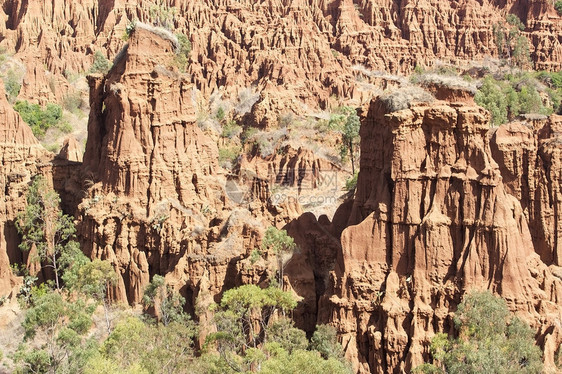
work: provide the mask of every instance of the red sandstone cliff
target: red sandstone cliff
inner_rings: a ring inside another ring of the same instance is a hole
[[[18,247],[19,240],[14,221],[18,212],[26,206],[26,195],[29,183],[34,175],[42,173],[50,173],[49,157],[48,153],[39,143],[32,133],[31,129],[23,121],[18,113],[14,111],[8,102],[4,90],[2,83],[0,89],[0,158],[2,167],[0,171],[0,183],[3,187],[0,191],[0,296],[4,296],[11,292],[16,284],[16,278],[12,273],[11,264],[20,263],[24,260],[24,256]]]
[[[110,260],[121,276],[113,294],[116,299],[135,303],[140,301],[144,289],[154,274],[161,274],[187,298],[187,308],[194,308],[197,302],[207,304],[221,291],[239,284],[259,281],[266,269],[249,266],[249,253],[257,247],[264,229],[277,220],[286,221],[297,216],[300,211],[270,206],[268,186],[256,179],[251,181],[253,198],[248,203],[237,204],[225,193],[226,177],[224,169],[218,168],[217,145],[200,130],[195,122],[192,86],[174,65],[175,37],[164,30],[137,25],[120,57],[106,77],[90,76],[91,108],[88,140],[82,168],[87,195],[79,207],[79,231],[84,250],[90,256]]]
[[[522,1],[481,1],[467,0],[448,2],[434,0],[412,1],[366,0],[356,1],[347,0],[274,2],[270,1],[205,1],[170,0],[165,3],[178,9],[174,23],[175,29],[188,35],[193,45],[188,79],[206,96],[223,86],[230,97],[235,97],[243,88],[255,86],[262,94],[252,120],[263,126],[274,123],[278,114],[287,111],[304,112],[303,105],[313,108],[327,106],[331,95],[347,99],[361,100],[370,97],[370,88],[356,79],[358,65],[374,71],[409,72],[417,65],[430,66],[437,60],[452,62],[481,60],[487,56],[497,56],[497,48],[494,43],[493,24],[503,21],[508,13],[516,13],[526,25],[523,34],[529,39],[531,56],[538,69],[559,69],[562,63],[562,48],[559,36],[562,30],[562,23],[551,2],[544,0]],[[153,1],[89,0],[44,2],[39,0],[0,0],[0,44],[28,66],[20,97],[43,101],[61,100],[70,88],[66,77],[90,69],[94,51],[102,51],[112,60],[124,44],[122,38],[126,25],[133,19],[151,23],[150,11]]]
[[[560,146],[557,116],[529,125],[511,124],[490,132],[487,112],[471,104],[439,102],[411,104],[409,109],[392,112],[387,108],[387,101],[381,98],[372,102],[361,126],[361,166],[356,193],[352,205],[343,206],[332,221],[311,219],[295,221],[289,227],[311,262],[329,258],[330,251],[336,260],[332,267],[313,265],[314,279],[326,290],[319,292],[318,321],[335,325],[338,329],[347,355],[359,372],[407,372],[427,359],[430,340],[437,331],[453,331],[452,316],[464,292],[473,288],[487,288],[505,298],[511,309],[529,321],[539,332],[536,338],[544,345],[547,364],[552,367],[554,354],[560,343],[560,320],[562,308],[562,280],[556,262],[560,215],[558,209],[560,175],[558,169]]]

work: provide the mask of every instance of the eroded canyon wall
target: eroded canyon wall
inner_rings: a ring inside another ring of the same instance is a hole
[[[222,88],[226,96],[235,97],[245,88],[253,86],[263,93],[251,119],[262,127],[276,121],[276,115],[288,111],[300,113],[309,108],[325,108],[331,95],[357,101],[369,98],[373,85],[363,70],[402,73],[411,72],[416,65],[432,66],[437,60],[454,63],[498,56],[498,48],[495,43],[494,24],[503,23],[508,12],[518,15],[526,25],[523,33],[530,42],[530,54],[538,69],[560,69],[562,62],[562,23],[551,2],[546,0],[520,1],[487,1],[464,0],[455,2],[431,0],[362,0],[236,1],[232,0],[210,1],[169,0],[164,3],[178,10],[173,20],[154,15],[155,2],[148,0],[126,1],[120,0],[80,1],[2,0],[0,4],[0,45],[27,65],[20,97],[44,102],[63,99],[67,92],[72,91],[72,76],[89,71],[95,51],[101,51],[112,60],[124,44],[123,36],[127,25],[134,20],[164,23],[187,35],[193,44],[189,69],[189,79],[206,97]]]
[[[560,322],[562,306],[562,278],[556,261],[559,214],[558,209],[560,175],[558,169],[560,147],[559,116],[526,124],[512,124],[490,131],[489,115],[482,109],[469,102],[410,103],[410,108],[392,112],[383,97],[372,102],[363,120],[361,130],[361,167],[354,201],[338,213],[332,222],[309,222],[301,227],[310,231],[309,240],[299,241],[309,251],[331,236],[340,238],[341,251],[320,298],[318,321],[335,325],[338,329],[347,355],[359,372],[407,372],[427,359],[430,340],[436,332],[453,332],[452,315],[465,292],[471,289],[489,289],[507,300],[510,309],[529,321],[539,332],[537,338],[546,348],[547,361],[552,359],[560,341]],[[341,220],[347,220],[346,228],[341,231]]]

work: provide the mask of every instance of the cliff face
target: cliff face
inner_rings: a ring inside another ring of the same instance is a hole
[[[538,341],[549,341],[546,357],[553,357],[559,337],[559,322],[562,302],[562,281],[556,261],[560,214],[557,210],[560,178],[554,156],[559,158],[560,146],[558,129],[560,118],[556,116],[530,126],[514,124],[499,128],[489,136],[488,115],[483,109],[472,105],[442,102],[411,104],[410,109],[390,112],[384,99],[372,101],[361,127],[361,167],[353,205],[341,210],[331,222],[304,225],[323,238],[338,237],[342,220],[348,220],[340,238],[341,251],[320,301],[318,321],[333,323],[339,329],[347,355],[359,372],[397,372],[410,369],[422,363],[427,356],[431,338],[438,331],[452,331],[452,315],[465,291],[475,288],[489,289],[505,298],[512,310],[517,312],[540,330]],[[300,242],[310,250],[310,243]],[[493,156],[500,160],[500,167]]]
[[[0,158],[2,166],[0,170],[0,183],[3,187],[0,191],[0,296],[4,296],[12,290],[17,283],[17,278],[13,275],[10,264],[24,261],[24,256],[18,247],[19,239],[14,222],[17,214],[26,204],[26,195],[29,183],[34,175],[44,173],[50,174],[51,169],[49,164],[50,158],[47,151],[42,147],[32,133],[31,129],[23,121],[18,113],[14,111],[6,99],[3,83],[0,87]]]
[[[416,65],[431,66],[437,60],[454,62],[476,60],[498,55],[492,25],[504,21],[508,12],[517,14],[526,25],[524,34],[530,42],[531,57],[538,69],[559,69],[562,63],[562,48],[559,36],[562,24],[550,1],[473,1],[445,2],[434,0],[412,1],[368,0],[291,1],[202,1],[173,0],[166,3],[178,10],[173,22],[175,29],[188,35],[193,45],[189,70],[190,80],[207,97],[222,86],[233,99],[246,87],[254,86],[263,93],[252,119],[262,127],[275,122],[278,114],[286,111],[303,112],[303,105],[314,108],[327,106],[331,95],[350,100],[369,98],[371,89],[355,79],[362,65],[371,70],[398,73],[411,72]],[[150,14],[155,2],[147,0],[130,1],[116,0],[41,1],[37,0],[0,0],[0,45],[13,52],[28,66],[20,97],[44,101],[61,100],[68,90],[72,90],[68,82],[70,75],[90,69],[94,51],[102,51],[112,60],[124,44],[122,38],[126,25],[134,19],[149,23],[157,20]]]
[[[277,220],[281,223],[297,216],[299,211],[270,206],[268,184],[250,179],[252,200],[239,206],[225,193],[228,186],[224,171],[217,166],[218,154],[216,143],[203,134],[195,122],[191,85],[174,65],[175,38],[167,32],[138,24],[129,41],[107,76],[90,76],[91,109],[87,143],[82,172],[87,195],[78,208],[79,231],[85,252],[93,258],[108,259],[116,268],[120,277],[113,295],[115,299],[135,303],[140,302],[144,289],[154,274],[164,274],[168,282],[187,298],[187,308],[192,312],[198,302],[208,305],[222,290],[247,282],[259,283],[267,268],[249,266],[249,255],[257,246],[266,227]]]

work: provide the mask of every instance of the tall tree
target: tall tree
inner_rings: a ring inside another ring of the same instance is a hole
[[[34,247],[37,252],[37,256],[43,267],[51,268],[54,272],[56,289],[61,289],[60,279],[62,272],[71,262],[69,253],[79,253],[79,247],[77,242],[73,240],[76,231],[72,217],[63,214],[60,208],[60,197],[49,185],[43,176],[36,176],[33,181],[27,195],[27,205],[24,211],[17,216],[16,225],[18,231],[22,236],[22,241],[19,247],[24,251],[29,251]]]

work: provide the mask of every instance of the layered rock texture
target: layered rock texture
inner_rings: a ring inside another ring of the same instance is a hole
[[[39,143],[28,126],[23,121],[18,113],[14,111],[6,99],[3,85],[0,85],[0,156],[2,168],[0,170],[0,183],[3,187],[0,191],[0,296],[6,296],[14,287],[18,281],[12,272],[10,264],[25,262],[24,256],[18,247],[19,239],[14,221],[17,214],[26,206],[26,195],[31,178],[38,174],[51,174],[50,159],[49,154]]]
[[[488,115],[464,92],[433,91],[441,101],[409,104],[405,109],[393,112],[385,98],[370,101],[361,126],[361,168],[355,197],[340,206],[332,221],[306,213],[296,204],[272,205],[270,180],[302,188],[301,171],[317,188],[320,172],[340,172],[337,166],[305,148],[287,148],[284,155],[242,160],[241,167],[253,173],[247,180],[249,197],[238,205],[228,187],[229,177],[218,164],[218,146],[196,124],[199,94],[206,99],[217,90],[237,99],[250,85],[261,97],[243,117],[247,124],[264,127],[277,123],[279,115],[289,111],[300,113],[329,106],[332,95],[359,102],[371,97],[382,81],[370,71],[410,72],[416,64],[430,64],[438,58],[453,63],[497,55],[492,26],[513,12],[523,20],[532,58],[538,68],[559,69],[562,65],[561,22],[550,1],[381,1],[377,0],[281,1],[169,1],[177,10],[173,26],[190,37],[193,47],[187,74],[180,74],[174,56],[178,41],[173,34],[138,23],[126,46],[122,37],[130,20],[154,21],[152,0],[78,1],[0,0],[0,44],[27,65],[20,97],[42,102],[59,101],[72,89],[66,77],[89,69],[94,51],[102,50],[114,62],[109,74],[89,76],[91,110],[84,161],[71,138],[57,158],[44,151],[0,92],[0,153],[2,157],[0,211],[0,290],[11,289],[16,283],[8,264],[22,261],[13,219],[24,206],[26,187],[34,174],[45,173],[62,196],[64,210],[77,216],[81,243],[88,256],[110,260],[120,277],[112,292],[115,300],[137,303],[153,274],[161,274],[186,297],[190,313],[198,308],[203,336],[210,316],[207,308],[226,289],[244,283],[266,284],[271,273],[267,255],[252,265],[248,259],[268,225],[285,226],[301,247],[287,267],[285,285],[303,298],[294,316],[298,326],[312,332],[317,322],[335,324],[348,356],[359,373],[408,371],[428,358],[430,340],[437,331],[452,332],[452,315],[466,290],[485,287],[505,298],[512,309],[532,324],[551,368],[561,342],[562,269],[561,156],[562,117],[516,122],[490,131]]]
[[[245,88],[254,86],[262,95],[251,117],[261,127],[277,122],[277,114],[289,111],[302,113],[311,108],[327,107],[331,95],[358,101],[369,97],[374,80],[357,73],[364,70],[408,73],[417,65],[431,66],[437,60],[455,63],[498,56],[493,28],[494,24],[504,24],[507,13],[517,14],[526,26],[522,34],[530,41],[530,54],[538,69],[559,69],[562,63],[562,49],[560,37],[562,23],[551,2],[546,0],[520,1],[479,1],[467,0],[448,2],[433,0],[413,1],[366,0],[290,1],[235,1],[171,0],[163,2],[140,0],[133,2],[121,0],[79,1],[1,0],[0,16],[0,45],[16,55],[27,67],[20,97],[43,102],[63,99],[67,92],[74,90],[69,82],[76,73],[89,71],[95,51],[101,51],[112,60],[124,44],[123,37],[127,24],[133,20],[170,26],[188,36],[193,46],[189,70],[190,80],[207,97],[221,86],[234,99]],[[176,13],[172,18],[158,8],[157,3],[176,8]]]
[[[469,103],[434,102],[429,104],[411,103],[409,108],[393,112],[388,107],[388,100],[378,99],[371,103],[361,126],[361,166],[355,198],[337,213],[332,224],[327,219],[298,221],[292,232],[302,231],[298,240],[312,258],[325,258],[327,250],[336,253],[336,260],[328,279],[324,265],[324,291],[320,293],[318,321],[334,324],[339,330],[346,353],[358,372],[407,372],[427,359],[430,340],[436,332],[453,330],[452,315],[464,292],[473,289],[489,289],[505,298],[511,308],[539,330],[537,338],[546,348],[547,364],[554,368],[552,358],[559,347],[562,304],[562,273],[558,263],[560,223],[559,201],[560,117],[525,123],[514,123],[490,131],[488,114],[482,109]],[[318,281],[321,267],[313,266]]]
[[[207,305],[223,290],[244,283],[260,281],[267,267],[251,267],[248,258],[253,249],[258,247],[263,232],[269,224],[278,221],[282,225],[298,215],[299,211],[270,206],[267,181],[250,180],[252,198],[238,206],[226,193],[226,172],[218,166],[218,152],[216,143],[203,133],[195,122],[192,86],[177,69],[174,62],[177,39],[164,30],[138,24],[129,41],[107,76],[90,76],[91,108],[88,139],[82,170],[87,195],[78,208],[79,231],[83,248],[90,257],[110,260],[119,273],[119,282],[113,291],[115,299],[131,303],[140,303],[144,289],[154,274],[166,275],[167,282],[178,289],[187,299],[187,307],[192,313],[197,301]]]

